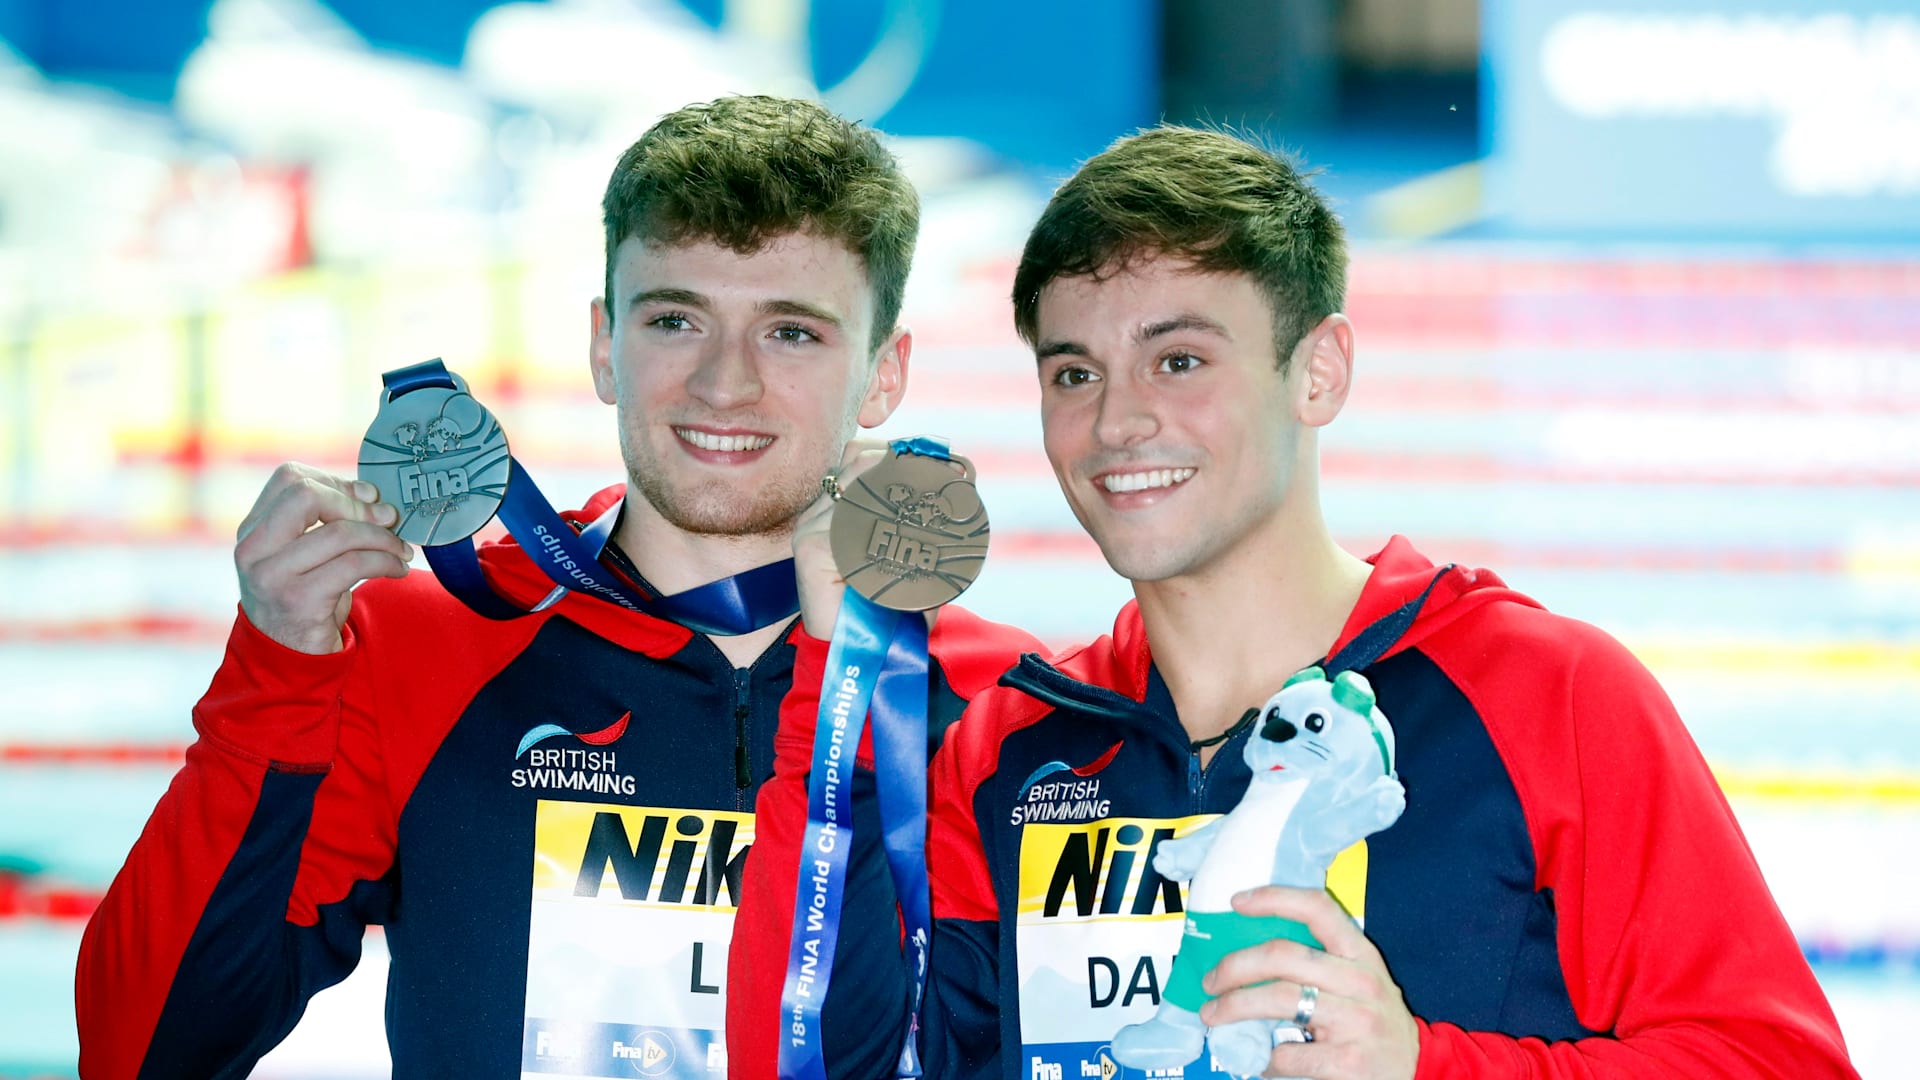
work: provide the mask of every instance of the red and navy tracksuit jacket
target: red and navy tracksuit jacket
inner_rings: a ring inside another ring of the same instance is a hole
[[[90,1078],[242,1076],[293,1027],[313,993],[343,979],[359,960],[364,926],[383,925],[392,959],[385,1023],[396,1076],[518,1077],[524,1073],[714,1077],[726,1075],[720,1031],[732,914],[742,895],[758,785],[771,774],[779,704],[791,681],[793,645],[776,643],[748,669],[735,669],[708,640],[682,627],[575,594],[541,613],[502,624],[475,616],[425,574],[369,582],[356,592],[341,653],[313,657],[285,649],[239,618],[212,686],[193,711],[198,738],[87,929],[76,974],[81,1074]],[[905,973],[834,984],[835,1015],[863,1018],[825,1029],[828,1060],[839,1074],[880,1073],[896,1059],[905,1011]],[[866,925],[895,920],[870,798],[859,799],[849,918]],[[482,547],[482,561],[495,587],[530,607],[551,585],[510,540]],[[752,957],[777,989],[785,956],[785,934],[771,946],[734,938],[733,959]],[[590,521],[622,493],[614,487],[568,519]]]
[[[1587,625],[1548,613],[1486,571],[1436,567],[1398,537],[1372,559],[1375,569],[1327,662],[1366,673],[1394,727],[1408,809],[1397,823],[1341,856],[1329,885],[1362,920],[1420,1023],[1419,1080],[1474,1076],[1853,1076],[1836,1022],[1706,765],[1653,677],[1617,642]],[[1117,1077],[1105,1044],[1119,1027],[1152,1014],[1180,939],[1182,890],[1151,870],[1153,846],[1233,808],[1249,780],[1240,730],[1202,767],[1154,667],[1136,607],[1127,605],[1110,636],[1048,663],[1028,655],[967,702],[933,758],[929,853],[936,923],[925,1051],[930,1075],[1023,1078]],[[762,789],[762,807],[788,794],[787,772],[805,770],[807,758],[783,729],[775,779]],[[788,704],[783,726],[812,715],[811,701]],[[799,642],[801,667],[821,645]]]

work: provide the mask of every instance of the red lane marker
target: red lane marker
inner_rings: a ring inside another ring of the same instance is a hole
[[[1846,570],[1846,556],[1831,548],[1788,549],[1705,547],[1624,548],[1611,546],[1513,544],[1465,538],[1416,537],[1423,551],[1435,559],[1501,571],[1513,567],[1583,570],[1632,570],[1662,572],[1716,572],[1803,574],[1834,574]],[[990,550],[992,558],[1100,560],[1100,552],[1089,536],[1074,530],[995,534]],[[1386,537],[1341,537],[1340,544],[1349,551],[1368,555],[1384,544]]]
[[[231,623],[183,616],[161,615],[131,615],[117,618],[66,621],[0,622],[0,644],[18,644],[107,643],[128,640],[154,644],[196,644],[219,643],[228,635]]]
[[[57,921],[85,921],[98,906],[103,896],[103,891],[53,884],[37,884],[33,878],[13,872],[0,871],[0,921],[16,919],[41,919]]]

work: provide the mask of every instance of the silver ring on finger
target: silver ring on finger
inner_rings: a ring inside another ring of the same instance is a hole
[[[821,482],[822,491],[833,501],[839,501],[842,496],[842,491],[836,474],[828,473]]]
[[[1318,987],[1302,984],[1299,1000],[1292,1021],[1293,1025],[1305,1032],[1316,1012],[1319,995]],[[1311,1034],[1307,1036],[1311,1041]]]

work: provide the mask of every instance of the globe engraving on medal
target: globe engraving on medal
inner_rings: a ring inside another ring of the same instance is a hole
[[[358,477],[377,486],[381,499],[397,507],[401,517],[394,530],[401,538],[423,546],[443,545],[467,538],[487,524],[497,512],[506,490],[511,459],[505,434],[497,420],[466,391],[465,383],[456,376],[457,388],[429,387],[385,399],[363,440],[358,463]]]
[[[988,518],[973,481],[975,475],[971,463],[955,455],[950,462],[933,457],[895,453],[845,486],[831,516],[830,539],[837,567],[849,586],[879,605],[901,611],[924,611],[952,601],[976,579],[984,563],[990,535]]]

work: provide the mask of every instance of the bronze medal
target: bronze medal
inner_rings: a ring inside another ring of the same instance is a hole
[[[381,407],[363,440],[358,463],[358,477],[377,486],[381,498],[400,509],[400,519],[394,530],[401,538],[422,546],[446,545],[471,536],[494,518],[506,491],[510,459],[506,435],[497,420],[467,392],[465,381],[455,374],[456,388],[424,387],[393,398],[383,394]]]
[[[902,611],[924,611],[952,601],[976,579],[984,563],[989,540],[989,519],[973,482],[976,474],[970,461],[956,455],[949,460],[895,452],[841,489],[833,510],[830,538],[837,567],[849,586],[881,606]]]

